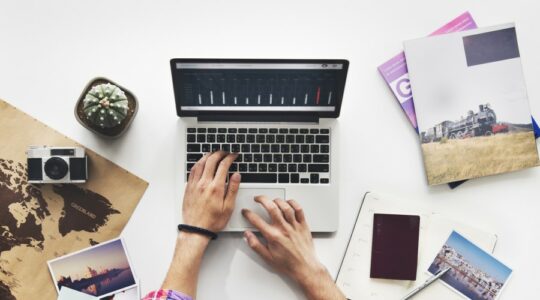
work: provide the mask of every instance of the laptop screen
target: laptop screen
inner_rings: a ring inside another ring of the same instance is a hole
[[[322,117],[337,117],[340,109],[348,66],[348,62],[344,60],[254,60],[172,59],[171,65],[178,116],[193,116],[218,112],[232,114],[262,112],[273,114],[317,114]]]

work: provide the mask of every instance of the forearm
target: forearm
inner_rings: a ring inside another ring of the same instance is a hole
[[[195,298],[197,288],[198,276],[202,259],[209,242],[209,238],[199,234],[183,232],[180,232],[178,236],[175,251],[171,265],[162,286],[162,289],[169,289],[179,291],[189,295]]]
[[[318,270],[309,274],[303,278],[299,278],[298,281],[308,300],[318,300],[333,299],[337,300],[346,299],[342,292],[338,288],[330,275],[324,267],[323,267]]]

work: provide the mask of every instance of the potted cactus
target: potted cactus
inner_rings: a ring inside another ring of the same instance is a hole
[[[138,109],[138,104],[136,99],[133,94],[126,89],[106,78],[99,77],[92,80],[83,91],[77,103],[75,110],[75,115],[77,119],[84,127],[101,136],[108,138],[115,138],[120,136],[127,130],[136,114]]]

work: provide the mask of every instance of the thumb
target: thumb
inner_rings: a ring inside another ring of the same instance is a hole
[[[250,247],[252,249],[268,263],[270,264],[272,260],[272,257],[267,247],[263,244],[261,242],[258,238],[253,232],[249,231],[245,231],[244,234],[244,239]]]

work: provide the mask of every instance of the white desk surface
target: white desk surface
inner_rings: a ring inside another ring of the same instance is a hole
[[[173,252],[182,193],[180,145],[175,141],[182,131],[177,122],[168,60],[175,57],[258,58],[346,58],[351,62],[340,122],[341,136],[340,155],[352,161],[341,160],[340,225],[336,235],[316,238],[316,247],[320,258],[335,277],[363,194],[368,190],[395,194],[411,202],[429,202],[435,209],[445,211],[452,217],[497,233],[500,239],[495,253],[514,269],[515,273],[503,299],[523,299],[540,293],[538,282],[540,237],[539,198],[540,168],[471,181],[452,191],[447,186],[427,187],[418,141],[404,114],[377,71],[377,66],[401,50],[403,40],[424,36],[468,9],[479,25],[492,25],[515,21],[533,115],[540,118],[540,22],[537,1],[360,1],[298,1],[276,0],[263,2],[249,1],[138,1],[2,0],[0,6],[0,97],[147,180],[151,184],[123,233],[144,292],[160,287]],[[297,287],[269,270],[244,243],[240,235],[224,235],[209,247],[200,276],[198,299],[303,299]],[[106,76],[133,91],[140,101],[140,111],[127,135],[116,141],[102,140],[79,125],[73,115],[74,104],[86,83],[97,75]]]

